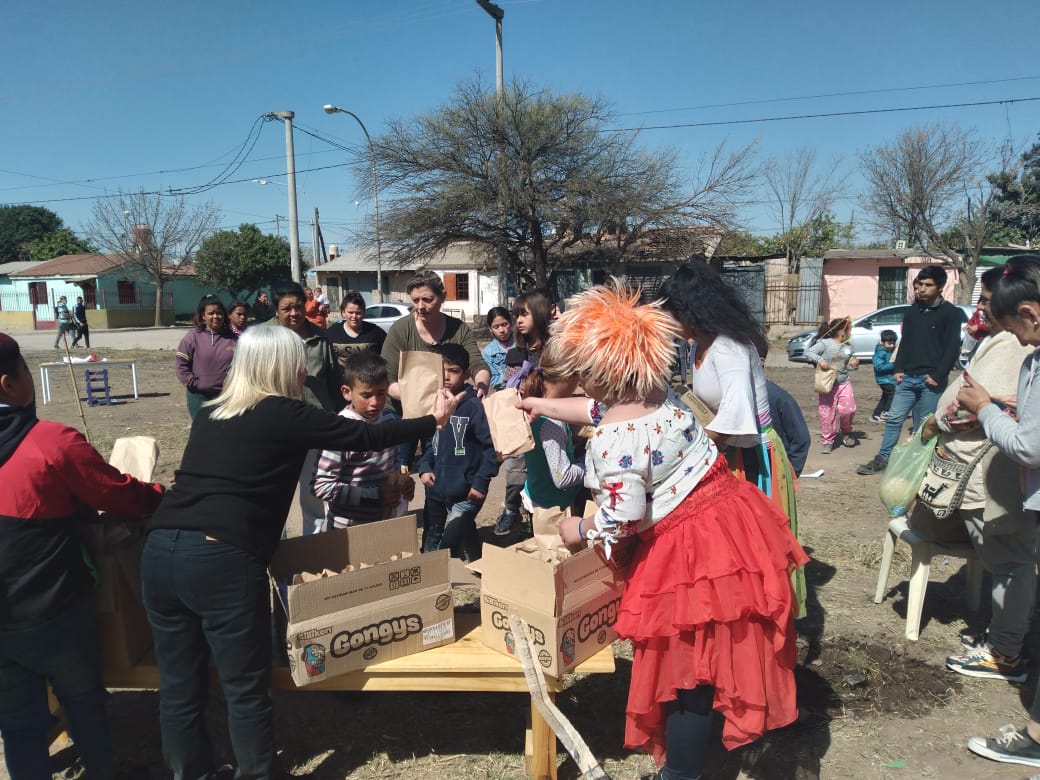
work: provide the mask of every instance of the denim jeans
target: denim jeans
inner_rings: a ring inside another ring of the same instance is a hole
[[[480,541],[476,529],[475,519],[481,508],[483,503],[475,503],[466,499],[454,503],[448,506],[444,501],[431,496],[427,498],[424,513],[423,551],[428,552],[441,549],[450,549],[452,557],[474,560],[480,557]]]
[[[933,387],[926,384],[927,375],[913,375],[905,374],[902,381],[897,385],[889,411],[879,455],[882,459],[887,461],[893,449],[898,442],[903,425],[908,415],[912,415],[914,430],[918,428],[926,415],[935,412],[939,398],[946,387],[945,382]]]
[[[214,769],[212,750],[203,715],[209,691],[209,662],[211,657],[219,676],[227,706],[229,733],[237,765],[236,778],[266,778],[275,776],[275,755],[272,706],[268,691],[271,673],[269,594],[265,562],[235,546],[207,539],[201,531],[158,529],[149,534],[142,556],[142,578],[144,601],[155,642],[155,653],[161,681],[159,710],[164,759],[177,780],[208,778]]]
[[[0,735],[3,739],[6,766],[12,780],[34,780],[51,777],[48,731],[55,722],[49,711],[45,682],[50,682],[68,719],[69,729],[89,780],[114,777],[115,768],[110,731],[105,711],[106,694],[102,681],[97,627],[93,599],[87,594],[53,617],[14,627],[0,626]]]

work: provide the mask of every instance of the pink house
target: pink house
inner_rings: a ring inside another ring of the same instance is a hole
[[[821,320],[842,316],[858,317],[881,307],[906,303],[913,300],[912,283],[919,270],[929,265],[944,265],[942,260],[921,254],[921,249],[847,249],[826,251],[823,258],[821,293]],[[953,302],[959,277],[958,270],[946,267],[948,278],[942,295]]]

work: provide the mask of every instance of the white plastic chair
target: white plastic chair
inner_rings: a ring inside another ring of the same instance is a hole
[[[907,604],[905,635],[908,640],[918,640],[924,600],[929,578],[931,561],[935,555],[967,559],[967,604],[970,611],[978,611],[980,604],[983,568],[972,545],[948,545],[936,543],[922,537],[908,526],[906,516],[891,519],[883,541],[883,552],[874,599],[874,603],[882,603],[888,587],[888,580],[897,539],[905,542],[911,547],[911,571]]]

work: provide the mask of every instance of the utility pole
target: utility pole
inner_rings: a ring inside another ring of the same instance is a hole
[[[292,121],[295,115],[291,110],[268,112],[264,116],[269,119],[281,119],[285,122],[289,218],[289,234],[291,261],[291,268],[293,281],[302,284],[302,271],[300,253],[296,190],[295,165]]]
[[[503,27],[504,10],[498,5],[487,0],[476,0],[478,5],[495,20],[496,30],[496,94],[501,104],[504,88],[502,31]],[[508,308],[508,269],[509,259],[503,247],[498,247],[499,262],[498,271],[499,304]]]

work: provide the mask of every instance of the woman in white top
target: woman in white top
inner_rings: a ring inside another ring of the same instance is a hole
[[[692,391],[715,415],[705,426],[705,432],[725,454],[733,472],[756,485],[790,518],[792,532],[798,535],[794,472],[780,438],[772,424],[765,375],[756,344],[764,338],[761,327],[735,289],[724,282],[720,274],[704,262],[694,261],[680,266],[662,285],[663,306],[680,324],[683,337],[692,341],[691,376],[686,378]],[[804,574],[799,569],[794,580],[800,615],[804,614],[805,590]]]

